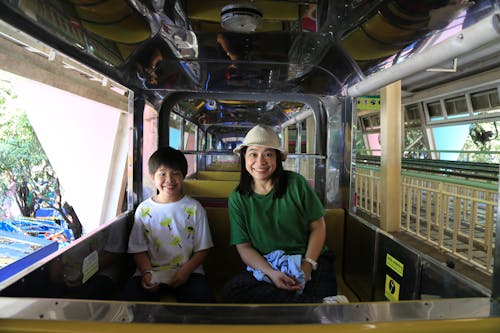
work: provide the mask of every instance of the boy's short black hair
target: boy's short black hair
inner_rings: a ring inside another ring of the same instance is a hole
[[[182,173],[184,178],[186,177],[187,173],[188,166],[187,161],[183,153],[176,149],[169,147],[160,147],[157,151],[153,153],[149,159],[148,164],[149,174],[154,175],[158,169],[162,166],[170,168],[176,170],[180,170]]]

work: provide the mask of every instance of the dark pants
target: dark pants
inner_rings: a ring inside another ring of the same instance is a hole
[[[105,300],[112,299],[115,292],[115,286],[112,279],[106,276],[97,274],[93,276],[80,287],[80,288],[73,291],[68,287],[68,297],[74,298],[89,299],[98,299]]]
[[[166,284],[160,284],[160,290],[152,292],[144,289],[141,284],[142,278],[141,276],[135,276],[130,279],[123,292],[122,299],[130,301],[138,301],[155,302],[160,301],[162,296],[169,294],[174,295],[178,302],[203,303],[212,303],[216,301],[212,290],[209,285],[208,280],[205,275],[197,273],[192,273],[186,282],[182,285],[176,288],[173,288]]]
[[[321,303],[324,297],[337,295],[337,290],[336,277],[334,265],[335,256],[333,252],[327,251],[318,258],[318,268],[311,275],[311,280],[307,282],[302,294],[298,294],[296,291],[290,291],[277,288],[271,283],[256,280],[250,272],[246,271],[242,272],[231,279],[224,287],[222,293],[222,301],[226,303]]]

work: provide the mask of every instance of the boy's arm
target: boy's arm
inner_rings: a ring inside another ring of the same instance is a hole
[[[138,252],[140,253],[136,253],[133,255],[134,261],[135,263],[142,275],[144,275],[144,272],[147,271],[152,270],[152,265],[149,257],[148,252]]]
[[[186,282],[189,277],[194,270],[201,265],[209,253],[209,249],[205,249],[193,253],[190,259],[181,266],[177,271],[169,285],[174,288],[179,286]]]
[[[142,277],[142,285],[145,289],[153,291],[158,288],[157,284],[151,284],[152,275],[151,270],[152,272],[152,265],[149,257],[148,252],[140,252],[134,254],[133,257],[137,267],[141,273]]]

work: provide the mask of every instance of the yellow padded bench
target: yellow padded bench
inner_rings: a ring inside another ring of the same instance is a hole
[[[204,264],[204,268],[210,283],[216,294],[217,299],[219,300],[221,290],[225,283],[245,267],[235,247],[230,245],[230,232],[229,217],[227,208],[206,207],[206,211],[214,246],[210,251],[209,255]]]
[[[235,181],[239,181],[240,177],[240,172],[228,171],[206,171],[202,170],[204,171],[197,171],[192,178],[200,180],[222,180]]]
[[[344,235],[345,213],[343,209],[326,209],[325,219],[326,227],[326,240],[325,242],[329,249],[333,250],[336,255],[335,269],[337,273],[342,272],[342,263],[343,245]]]
[[[188,179],[184,179],[184,189],[185,193],[195,198],[222,198],[227,199],[232,191],[238,185],[239,181],[229,180],[210,180]]]
[[[239,163],[229,162],[213,162],[205,168],[207,169],[205,170],[214,171],[226,171],[239,172],[240,170],[240,165]]]
[[[243,269],[244,265],[239,256],[235,247],[229,245],[230,230],[228,213],[227,208],[206,207],[207,216],[214,244],[204,265],[205,271],[218,300],[220,300],[220,291],[224,284],[232,277]],[[348,297],[349,300],[354,301],[358,300],[357,296],[347,287],[342,278],[342,270],[343,246],[345,219],[345,211],[342,209],[327,209],[325,215],[326,227],[327,231],[326,242],[327,246],[335,252],[336,256],[336,260],[335,267],[337,275],[338,292]]]
[[[335,252],[336,258],[335,265],[335,269],[337,277],[337,284],[338,294],[345,295],[351,302],[360,301],[358,297],[346,284],[342,277],[343,267],[343,256],[346,216],[344,209],[327,209],[325,214],[326,232],[326,245]]]

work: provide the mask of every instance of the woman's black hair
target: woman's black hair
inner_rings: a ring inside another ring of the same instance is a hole
[[[276,168],[275,172],[271,175],[274,191],[273,198],[280,198],[285,192],[287,188],[288,184],[288,177],[287,172],[283,168],[281,156],[281,152],[275,149],[276,163]],[[253,178],[250,174],[246,169],[245,154],[247,150],[247,145],[241,149],[240,154],[240,180],[239,184],[236,189],[240,193],[244,195],[250,195],[253,191]]]
[[[169,147],[160,147],[157,151],[153,153],[149,159],[148,164],[148,168],[151,175],[154,175],[158,169],[162,166],[176,170],[178,170],[182,172],[184,178],[186,177],[188,166],[187,161],[183,153],[176,149]]]

